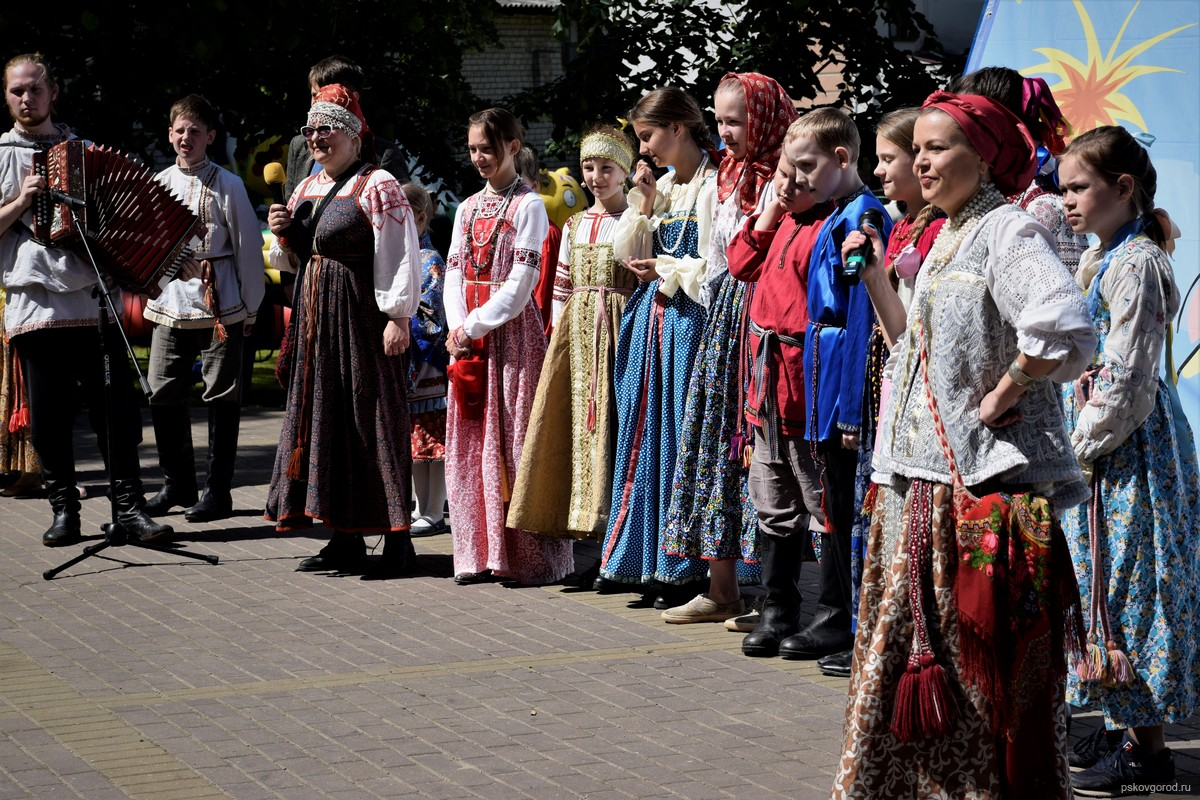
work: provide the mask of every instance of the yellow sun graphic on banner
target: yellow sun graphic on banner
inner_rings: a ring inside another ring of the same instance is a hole
[[[1145,40],[1121,52],[1117,52],[1126,29],[1140,6],[1140,0],[1131,9],[1106,54],[1102,54],[1095,28],[1082,0],[1073,0],[1087,43],[1087,62],[1083,62],[1073,55],[1055,48],[1034,48],[1036,52],[1047,58],[1046,62],[1021,70],[1023,74],[1031,75],[1040,73],[1058,75],[1060,82],[1049,87],[1056,101],[1076,132],[1086,131],[1102,125],[1117,125],[1123,119],[1144,131],[1148,128],[1136,105],[1121,90],[1135,78],[1159,72],[1182,72],[1168,67],[1133,64],[1134,60],[1164,40],[1196,24],[1185,25]]]

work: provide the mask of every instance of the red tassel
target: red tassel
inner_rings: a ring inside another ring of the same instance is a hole
[[[867,516],[871,516],[875,507],[878,493],[878,484],[872,482],[869,487],[865,495],[863,505],[859,513]]]
[[[898,740],[905,743],[915,741],[918,737],[918,730],[920,721],[919,698],[919,665],[909,663],[897,686],[891,725],[891,730]]]
[[[926,654],[922,659],[923,664],[928,661],[928,665],[923,667],[918,678],[920,694],[920,725],[922,735],[926,737],[938,737],[947,733],[957,713],[957,707],[948,676],[940,664],[934,663],[931,655]]]
[[[594,397],[589,397],[587,405],[586,428],[589,432],[594,432],[596,425],[596,403]]]
[[[300,446],[296,446],[293,450],[289,460],[289,464],[286,473],[288,478],[292,480],[300,480],[302,473],[302,464],[304,456],[304,449]]]
[[[27,407],[20,407],[11,415],[8,428],[10,433],[16,433],[28,428],[30,423],[29,411]]]
[[[729,460],[734,461],[738,461],[742,459],[743,455],[743,451],[746,443],[744,435],[739,432],[732,435],[731,440],[729,454]]]
[[[227,332],[225,327],[222,323],[218,321],[215,327],[215,336],[219,341],[224,342],[227,340]]]

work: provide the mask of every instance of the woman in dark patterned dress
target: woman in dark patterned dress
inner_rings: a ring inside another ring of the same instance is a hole
[[[403,355],[409,344],[410,321],[420,298],[420,248],[411,209],[396,179],[361,160],[362,137],[368,130],[354,97],[337,84],[321,88],[311,108],[303,134],[316,162],[324,169],[299,185],[287,205],[272,205],[267,222],[277,238],[270,257],[275,265],[295,268],[305,247],[289,229],[294,211],[305,203],[313,204],[311,254],[300,280],[295,303],[288,403],[267,502],[266,516],[281,532],[310,527],[315,518],[334,531],[329,542],[317,555],[301,561],[298,571],[355,571],[366,568],[363,532],[384,534],[383,556],[366,577],[390,577],[405,571],[413,559],[410,528],[411,462]]]

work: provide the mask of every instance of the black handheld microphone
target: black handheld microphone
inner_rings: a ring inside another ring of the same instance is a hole
[[[859,282],[862,270],[870,260],[872,255],[872,245],[869,239],[846,257],[842,273],[843,280],[849,284],[855,284]],[[867,208],[860,216],[858,224],[860,230],[866,234],[866,226],[870,225],[882,236],[884,222],[882,212],[876,208]]]

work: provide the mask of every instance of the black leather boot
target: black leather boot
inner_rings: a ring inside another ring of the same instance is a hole
[[[204,491],[199,501],[185,510],[184,515],[189,522],[203,522],[228,518],[232,513],[231,489],[240,425],[240,407],[236,402],[209,403],[208,474]]]
[[[302,560],[295,571],[306,572],[332,571],[341,572],[355,572],[364,571],[366,564],[365,544],[361,534],[335,531],[330,540],[316,555]]]
[[[851,673],[853,654],[852,648],[843,651],[822,657],[817,660],[817,666],[819,671],[826,676],[842,678],[848,678]]]
[[[807,531],[786,537],[773,536],[760,531],[759,542],[763,584],[767,591],[758,626],[743,639],[742,648],[744,654],[753,657],[773,657],[778,654],[780,642],[798,631],[802,598],[798,585],[803,553],[803,537],[808,535]]]
[[[117,519],[128,538],[143,542],[158,541],[174,534],[172,526],[158,523],[149,517],[144,509],[145,504],[141,481],[137,479],[121,479],[113,481],[117,504]]]
[[[416,565],[416,554],[409,533],[405,531],[385,533],[383,537],[383,549],[378,560],[370,565],[362,577],[362,580],[383,580],[401,577],[409,573]]]
[[[849,534],[822,533],[820,594],[814,619],[803,630],[780,643],[779,652],[784,659],[815,659],[850,649],[854,643],[851,631],[849,556]]]
[[[177,506],[186,508],[197,503],[197,493],[194,458],[189,412],[186,406],[168,406],[151,404],[151,412],[160,464],[164,474],[163,486],[157,494],[143,505],[145,513],[151,516],[162,516]]]
[[[80,503],[77,491],[73,481],[66,485],[66,481],[56,480],[47,476],[45,483],[49,496],[51,507],[54,515],[52,524],[44,533],[42,537],[43,544],[50,547],[67,546],[81,541]]]

